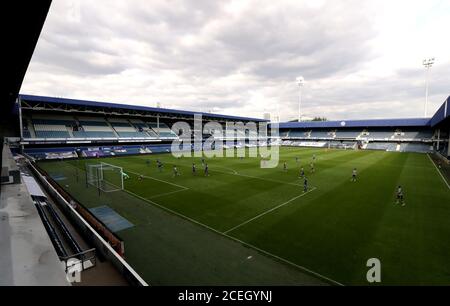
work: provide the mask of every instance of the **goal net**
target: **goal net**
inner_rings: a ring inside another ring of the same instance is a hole
[[[124,175],[123,168],[107,163],[102,162],[98,164],[90,164],[86,165],[86,180],[87,184],[91,185],[105,192],[111,192],[125,189],[124,188],[123,177]]]

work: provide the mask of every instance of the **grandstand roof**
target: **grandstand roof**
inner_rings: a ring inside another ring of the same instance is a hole
[[[398,127],[419,126],[430,126],[430,118],[406,118],[402,119],[380,119],[358,120],[327,121],[320,121],[298,122],[290,122],[280,123],[278,128],[344,128],[342,127],[349,128],[356,127],[354,128],[373,127],[393,127],[400,126]]]
[[[450,110],[448,109],[448,105],[450,102],[450,95],[444,102],[431,119],[430,121],[430,125],[433,127],[450,118]]]
[[[42,102],[46,103],[55,104],[59,104],[94,107],[103,108],[120,109],[162,113],[171,114],[178,114],[190,116],[194,116],[194,114],[200,114],[204,117],[224,119],[262,122],[267,120],[262,119],[245,117],[225,115],[181,110],[161,108],[141,106],[115,103],[93,101],[62,98],[42,96],[28,95],[24,94],[20,94],[19,96],[21,100],[26,101]]]
[[[2,81],[2,89],[0,92],[0,118],[8,117],[12,111],[26,72],[51,4],[51,0],[45,0],[43,1],[11,2],[8,6],[8,10],[3,11],[3,20],[7,20],[5,24],[10,26],[2,38],[2,56],[3,60],[2,71],[6,77]],[[18,20],[15,18],[20,18],[20,24],[8,24],[8,16],[11,20]]]

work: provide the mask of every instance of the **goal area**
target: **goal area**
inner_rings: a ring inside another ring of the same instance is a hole
[[[90,185],[104,192],[112,192],[122,190],[124,189],[123,174],[123,168],[107,163],[102,162],[98,164],[86,164],[86,182],[88,187]]]

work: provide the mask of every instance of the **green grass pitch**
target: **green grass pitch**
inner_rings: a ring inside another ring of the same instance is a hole
[[[170,154],[161,154],[82,160],[42,162],[38,164],[50,174],[66,177],[59,180],[60,185],[87,207],[109,206],[136,226],[117,232],[125,241],[126,259],[149,284],[164,285],[272,285],[323,284],[366,285],[367,259],[378,258],[381,262],[381,285],[426,284],[450,285],[450,189],[427,154],[368,151],[280,148],[280,165],[273,169],[260,169],[259,158],[207,158],[211,176],[204,176],[200,159],[185,157],[177,160]],[[125,191],[99,193],[92,187],[85,187],[84,163],[98,163],[102,161],[122,167],[131,178],[125,181]],[[394,202],[397,185],[403,185],[406,206],[402,207]],[[311,190],[303,194],[303,181],[298,178],[300,165],[304,166]],[[313,154],[317,156],[314,173],[310,173],[309,165]],[[358,168],[358,181],[350,182],[353,167]],[[158,172],[155,160],[160,159],[164,164],[163,172]],[[181,175],[174,178],[172,168],[176,163]],[[191,166],[194,161],[197,166],[197,175],[192,175]],[[287,161],[288,171],[283,171],[283,161]],[[137,179],[139,174],[145,175],[142,180]]]

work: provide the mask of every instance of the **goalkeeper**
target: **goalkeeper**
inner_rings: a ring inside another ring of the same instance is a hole
[[[123,179],[128,179],[131,177],[129,175],[124,172],[122,172],[122,175]]]

